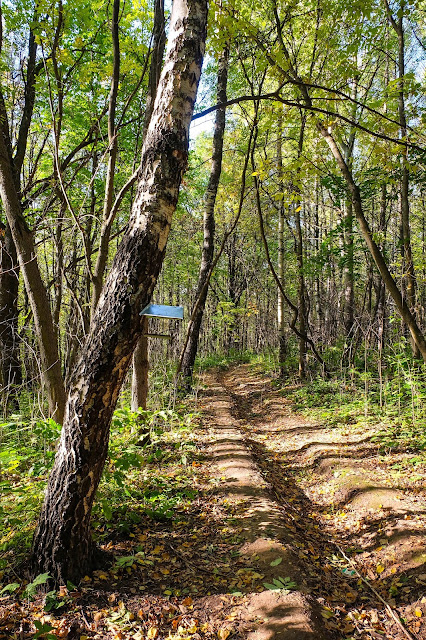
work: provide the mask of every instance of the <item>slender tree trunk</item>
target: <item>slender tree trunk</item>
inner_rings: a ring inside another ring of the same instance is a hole
[[[316,175],[315,180],[315,196],[314,233],[315,252],[317,256],[319,253],[321,237],[320,221],[319,210],[320,206],[319,197],[319,189],[318,178]],[[322,284],[318,274],[315,277],[315,305],[318,327],[321,334],[324,335],[323,330],[323,319],[324,315],[323,310],[323,303]]]
[[[197,352],[200,332],[208,291],[207,279],[213,262],[214,251],[215,219],[214,215],[216,198],[221,174],[223,147],[223,142],[225,127],[225,107],[216,110],[215,125],[213,139],[212,160],[209,180],[205,197],[203,228],[204,237],[200,269],[195,298],[197,302],[197,307],[191,315],[190,331],[182,361],[182,375],[189,385],[192,378],[195,359]],[[229,55],[228,47],[225,47],[218,64],[217,87],[217,102],[224,105],[227,100],[227,86]]]
[[[131,409],[136,412],[138,408],[147,409],[148,389],[149,391],[148,378],[149,367],[148,340],[147,334],[148,330],[148,318],[144,315],[141,327],[142,333],[137,343],[133,356],[132,382],[131,395]]]
[[[168,49],[153,112],[143,146],[137,191],[127,229],[119,246],[99,301],[86,342],[73,374],[66,410],[64,425],[34,539],[32,557],[34,574],[46,571],[60,584],[65,584],[67,580],[77,581],[89,568],[94,553],[90,533],[90,519],[93,502],[107,455],[110,421],[138,339],[141,333],[140,309],[149,302],[162,265],[172,217],[176,207],[181,179],[187,163],[189,130],[203,58],[207,16],[207,0],[174,0],[170,24]]]
[[[39,345],[41,360],[40,365],[43,382],[46,388],[49,405],[49,414],[58,422],[62,422],[65,403],[65,391],[62,376],[57,342],[48,295],[40,274],[32,235],[27,226],[24,219],[13,173],[12,160],[7,148],[4,136],[0,134],[0,194],[16,250],[34,319],[35,329]]]
[[[343,272],[344,300],[344,320],[346,339],[350,341],[354,323],[354,245],[353,220],[352,201],[346,203],[344,236],[345,234],[345,262]]]
[[[301,200],[296,202],[294,211],[295,219],[296,257],[298,269],[298,298],[299,320],[299,330],[300,334],[299,341],[299,377],[303,380],[306,376],[306,366],[307,344],[305,336],[307,332],[307,317],[306,298],[304,268],[303,243],[303,237],[301,221],[301,213],[302,205]],[[298,158],[300,158],[303,148],[305,121],[304,115],[302,116],[298,147]],[[296,190],[301,195],[301,185],[297,183]],[[296,173],[300,173],[299,169]]]
[[[401,245],[403,261],[403,286],[410,311],[415,314],[416,310],[416,281],[411,242],[409,195],[409,169],[408,146],[404,146],[401,161],[400,204],[401,232]],[[400,129],[400,136],[402,140],[407,140],[407,130],[405,100],[405,43],[404,12],[406,5],[405,0],[400,0],[397,19],[393,16],[387,0],[383,0],[389,22],[395,32],[398,39],[398,79],[399,83],[398,102],[398,110]],[[411,336],[411,341],[414,357],[420,357],[420,352],[415,340]]]
[[[148,91],[144,123],[143,140],[146,134],[152,114],[156,94],[161,72],[165,46],[165,29],[164,0],[155,0],[154,11],[153,46],[150,68]],[[148,371],[149,367],[148,352],[148,339],[146,334],[148,330],[148,321],[144,319],[142,334],[135,349],[133,360],[132,377],[132,408],[135,412],[139,407],[147,409],[148,387]]]
[[[4,401],[7,405],[10,400],[14,405],[17,400],[16,387],[22,384],[22,373],[20,357],[20,342],[18,328],[18,304],[19,270],[15,246],[11,236],[9,227],[0,224],[0,353]]]
[[[285,327],[285,313],[284,315],[285,302],[283,294],[280,288],[278,288],[277,312],[279,351],[279,360],[280,378],[284,379],[286,373],[285,362],[287,355],[287,345]],[[279,207],[278,230],[278,269],[277,274],[283,289],[285,285],[284,279],[285,263],[284,229],[285,225],[285,207],[282,199]],[[277,160],[278,165],[279,179],[278,181],[280,193],[284,193],[284,186],[282,176],[283,172],[282,149],[282,137],[283,133],[282,120],[282,111],[280,108],[278,116]]]
[[[380,354],[382,354],[384,345],[386,318],[386,308],[385,304],[386,292],[385,286],[380,276],[379,277],[377,299],[376,305],[377,309],[376,313],[378,328],[378,347]],[[386,184],[381,185],[380,213],[379,228],[379,248],[383,255],[385,249],[386,235],[386,218],[387,196]]]
[[[115,169],[118,151],[117,132],[115,126],[115,119],[120,73],[119,19],[120,15],[120,0],[113,0],[112,30],[113,58],[113,69],[109,99],[108,122],[108,138],[109,150],[105,190],[102,220],[97,258],[93,276],[92,310],[91,315],[93,317],[102,289],[105,271],[108,258],[109,241],[114,217],[110,215],[113,204]]]

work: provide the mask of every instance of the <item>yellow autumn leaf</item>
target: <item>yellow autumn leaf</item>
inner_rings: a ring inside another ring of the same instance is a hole
[[[422,612],[419,608],[416,608],[414,612],[416,617],[422,617],[423,613]]]
[[[381,574],[384,570],[385,569],[383,565],[379,564],[378,564],[376,568],[376,572],[379,574]]]
[[[148,631],[146,636],[147,640],[153,640],[157,637],[158,633],[158,629],[155,627],[150,627]]]
[[[297,212],[301,211],[302,207],[300,206],[296,208],[295,211],[296,212]]]

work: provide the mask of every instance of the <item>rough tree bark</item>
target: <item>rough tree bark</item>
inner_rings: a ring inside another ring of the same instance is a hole
[[[213,261],[214,251],[215,221],[215,203],[221,175],[226,108],[222,107],[216,111],[210,175],[205,197],[205,203],[203,225],[203,244],[199,275],[195,297],[197,307],[191,318],[190,333],[183,356],[181,374],[189,385],[192,377],[202,321],[209,287],[205,285]],[[219,60],[217,79],[217,102],[224,104],[227,99],[227,87],[229,56],[228,47],[225,47]]]
[[[207,0],[174,0],[170,25],[168,48],[153,112],[143,147],[137,190],[128,226],[118,249],[98,303],[87,340],[73,374],[62,433],[33,543],[32,560],[34,573],[47,571],[57,583],[64,584],[66,580],[77,581],[88,569],[93,558],[94,547],[90,534],[90,519],[93,502],[107,455],[110,421],[141,330],[140,309],[150,301],[163,260],[172,217],[176,207],[180,182],[187,163],[188,135],[201,69],[206,32]]]

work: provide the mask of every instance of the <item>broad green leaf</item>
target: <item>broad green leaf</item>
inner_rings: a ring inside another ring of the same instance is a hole
[[[270,563],[271,564],[269,565],[274,567],[278,565],[282,562],[282,557],[278,557]]]

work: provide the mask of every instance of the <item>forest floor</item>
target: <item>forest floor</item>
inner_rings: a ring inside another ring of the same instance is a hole
[[[425,542],[426,498],[420,474],[405,472],[405,453],[387,453],[371,439],[377,429],[372,423],[339,425],[309,420],[295,410],[292,387],[277,389],[272,379],[251,365],[242,365],[227,370],[204,373],[197,405],[202,418],[190,437],[197,447],[184,463],[195,497],[176,509],[171,519],[155,520],[145,514],[130,530],[122,531],[114,517],[101,543],[109,558],[95,571],[85,577],[78,587],[66,586],[46,597],[21,591],[11,595],[6,592],[0,597],[0,640],[32,638],[82,640],[213,640],[256,640],[399,639],[409,638],[426,639],[426,547]],[[185,472],[181,466],[169,474],[173,483]]]

